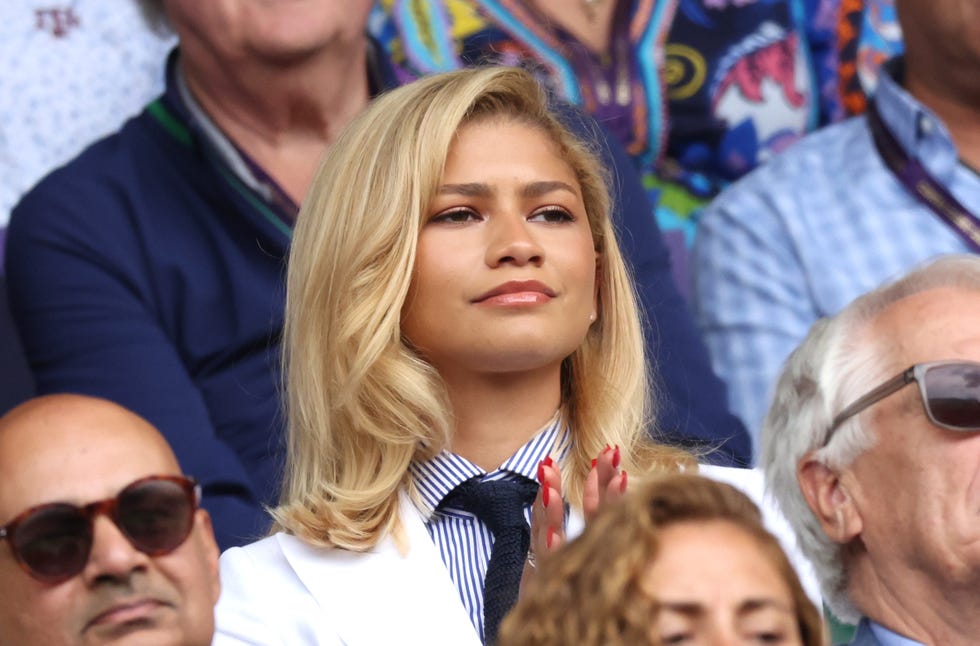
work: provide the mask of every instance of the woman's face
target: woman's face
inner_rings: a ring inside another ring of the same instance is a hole
[[[488,120],[465,125],[458,132],[447,158],[444,175],[421,228],[412,285],[402,316],[402,332],[446,378],[456,371],[471,373],[504,373],[559,370],[561,362],[581,344],[596,313],[596,253],[578,180],[570,166],[562,160],[548,136],[538,129],[511,121]]]
[[[662,532],[657,558],[644,582],[644,588],[657,601],[659,609],[653,630],[658,643],[666,645],[781,645],[802,644],[795,606],[790,588],[755,538],[730,521],[680,521],[667,526]]]

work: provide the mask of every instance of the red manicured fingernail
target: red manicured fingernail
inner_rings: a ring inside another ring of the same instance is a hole
[[[620,486],[620,491],[624,494],[627,488],[627,473],[624,469],[624,471],[622,471],[622,478]]]
[[[541,485],[544,487],[542,494],[542,501],[545,508],[547,508],[549,503],[550,493],[550,487],[545,484]]]
[[[545,480],[544,471],[544,463],[540,461],[537,470],[537,478],[539,482],[543,484]]]
[[[592,459],[591,463],[591,467],[594,469],[596,467],[597,463],[597,459]]]
[[[612,464],[613,468],[618,468],[621,460],[621,454],[619,446],[617,445],[614,452],[612,460]]]
[[[546,544],[549,549],[552,547],[553,542],[554,532],[555,532],[554,527],[549,527]]]
[[[545,465],[549,467],[553,466],[554,463],[552,458],[549,454],[544,461],[543,461]]]

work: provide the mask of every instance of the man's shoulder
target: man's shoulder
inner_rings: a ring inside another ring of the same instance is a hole
[[[93,142],[64,164],[50,171],[27,195],[59,189],[67,184],[95,180],[122,180],[132,175],[134,171],[158,164],[164,159],[172,158],[182,150],[190,150],[189,141],[168,132],[166,126],[147,108],[127,121],[115,132]],[[174,145],[167,145],[168,140]]]
[[[808,199],[817,199],[822,195],[831,195],[852,184],[854,175],[875,161],[866,119],[856,117],[826,127],[803,138],[729,187],[716,198],[708,210],[735,208],[743,201],[804,194]]]
[[[191,145],[169,133],[147,110],[128,121],[116,132],[93,143],[67,163],[51,171],[20,199],[11,214],[11,231],[21,228],[31,231],[93,229],[105,226],[121,226],[123,220],[135,217],[153,217],[157,210],[154,205],[165,204],[184,192],[183,185],[202,180],[193,168],[198,156]]]
[[[854,212],[861,212],[882,190],[879,180],[885,173],[874,148],[865,118],[857,117],[830,126],[809,135],[730,186],[714,199],[705,210],[697,232],[699,240],[727,239],[738,231],[751,231],[765,239],[787,235],[805,238],[808,232],[825,230],[827,223],[835,219],[848,220]],[[855,177],[866,180],[860,185],[855,185]]]

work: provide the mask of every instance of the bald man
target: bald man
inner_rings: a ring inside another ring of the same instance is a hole
[[[30,400],[0,419],[0,646],[29,645],[121,644],[201,646],[210,644],[213,633],[213,608],[219,595],[218,551],[207,512],[198,507],[200,493],[192,479],[183,476],[173,453],[163,437],[142,418],[108,401],[73,395],[56,395]]]

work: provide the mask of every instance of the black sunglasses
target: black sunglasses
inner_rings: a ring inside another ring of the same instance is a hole
[[[923,404],[927,418],[936,426],[957,431],[980,431],[980,363],[957,361],[939,361],[913,365],[898,375],[877,387],[844,409],[833,421],[825,443],[829,443],[833,434],[843,422],[914,381],[918,383]]]
[[[180,546],[190,533],[201,496],[200,486],[190,477],[157,475],[139,479],[126,486],[114,497],[80,506],[64,503],[49,503],[29,508],[0,529],[0,538],[8,541],[15,558],[32,577],[52,584],[66,580],[82,571],[88,561],[93,541],[93,528],[95,517],[103,513],[110,518],[136,549],[151,556],[166,554]]]

